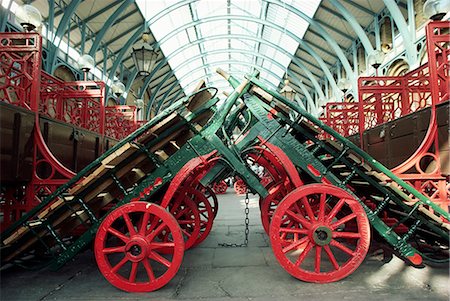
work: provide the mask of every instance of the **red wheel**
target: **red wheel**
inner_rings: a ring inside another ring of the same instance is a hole
[[[194,244],[194,247],[204,241],[209,234],[211,230],[213,225],[214,215],[212,208],[208,200],[202,193],[202,192],[192,188],[188,188],[186,192],[186,197],[190,198],[196,205],[198,209],[200,216],[200,232],[198,237]]]
[[[213,190],[216,194],[222,194],[226,193],[228,186],[225,181],[222,180],[222,181],[214,183],[212,188]]]
[[[213,218],[215,219],[216,215],[217,217],[218,205],[218,200],[216,195],[213,190],[209,187],[208,186],[206,187],[199,183],[198,184],[191,187],[195,187],[196,190],[198,190],[206,197],[210,204],[211,208],[213,212]]]
[[[267,234],[269,234],[270,224],[273,214],[276,208],[280,202],[288,193],[287,189],[284,187],[283,183],[279,183],[274,185],[268,189],[269,193],[267,197],[262,200],[260,207],[260,211],[262,224],[264,229]]]
[[[236,193],[237,194],[241,195],[246,193],[247,191],[247,186],[245,182],[241,179],[239,178],[234,184],[234,189]]]
[[[185,193],[178,193],[174,201],[170,203],[168,207],[168,211],[174,216],[182,231],[185,243],[185,248],[186,250],[190,248],[194,245],[198,238],[200,234],[201,228],[200,217],[200,213],[195,202],[190,199],[185,197]],[[165,241],[170,241],[171,239],[170,233],[161,233],[161,239]],[[163,249],[160,251],[163,252],[169,251],[171,250]]]
[[[213,190],[209,187],[204,187],[203,193],[208,200],[212,208],[213,214],[213,218],[215,219],[217,215],[219,205],[218,204],[218,200],[216,195]]]
[[[101,224],[97,232],[95,240],[95,257],[100,271],[111,284],[122,290],[130,292],[148,292],[156,290],[168,283],[176,274],[182,262],[184,251],[184,243],[180,227],[174,217],[159,205],[138,201],[121,206],[110,213]],[[163,231],[170,234],[171,242],[160,241],[158,235]],[[161,248],[169,249],[168,254],[163,255],[159,252]],[[125,231],[119,231],[122,227]]]
[[[275,256],[280,264],[293,276],[303,281],[325,283],[339,280],[349,275],[358,268],[366,256],[370,242],[370,225],[364,210],[360,204],[347,192],[335,186],[324,184],[309,184],[301,187],[288,194],[277,207],[270,226],[270,239]]]

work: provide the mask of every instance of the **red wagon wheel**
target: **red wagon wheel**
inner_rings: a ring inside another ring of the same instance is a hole
[[[211,206],[211,208],[213,212],[213,219],[214,217],[214,220],[217,215],[218,208],[219,206],[217,197],[213,190],[213,189],[208,186],[204,186],[200,183],[196,183],[198,184],[191,186],[194,187],[195,187],[195,189],[200,191],[206,198],[209,202]]]
[[[186,198],[184,193],[181,193],[176,196],[175,200],[170,203],[168,207],[169,212],[174,216],[182,231],[185,243],[185,248],[186,250],[190,248],[194,245],[198,238],[200,234],[201,228],[201,224],[200,213],[198,208],[195,202],[189,198]],[[165,241],[170,241],[171,239],[170,233],[161,233],[160,238]],[[171,250],[161,249],[161,252],[166,252]]]
[[[266,233],[269,234],[270,224],[273,215],[276,208],[282,199],[288,194],[288,190],[286,188],[282,183],[278,183],[269,188],[268,189],[269,195],[261,201],[260,208],[261,219],[263,227]]]
[[[245,182],[242,179],[238,178],[234,184],[234,189],[236,193],[236,194],[241,195],[246,193],[247,191],[247,186]]]
[[[203,185],[203,189],[202,191],[205,196],[208,200],[211,205],[213,213],[213,217],[214,219],[216,218],[219,206],[217,197],[213,190],[209,187],[204,187]]]
[[[360,204],[347,192],[335,186],[324,184],[309,184],[301,187],[288,194],[277,207],[270,226],[270,239],[275,256],[280,264],[293,276],[303,281],[325,283],[339,280],[349,275],[358,268],[366,256],[370,242],[370,225],[364,210]]]
[[[182,262],[184,251],[184,243],[180,227],[174,217],[168,212],[158,205],[139,201],[121,206],[110,213],[101,224],[96,235],[94,248],[95,256],[99,269],[105,278],[113,285],[122,290],[130,292],[148,292],[156,290],[168,283],[176,274]],[[164,231],[172,237],[170,242],[160,241],[158,234]],[[169,249],[168,254],[163,255],[159,252],[161,248]],[[121,227],[127,231],[120,231]]]
[[[214,183],[212,188],[216,195],[217,194],[222,194],[226,193],[228,186],[225,181],[221,180],[221,181]]]
[[[211,230],[213,225],[214,215],[211,204],[202,192],[190,187],[186,189],[186,197],[190,198],[196,205],[199,212],[200,218],[200,232],[193,246],[195,246],[199,244],[204,241],[209,234]]]

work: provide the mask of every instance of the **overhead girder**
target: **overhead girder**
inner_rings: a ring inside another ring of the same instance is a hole
[[[217,40],[231,37],[232,38],[243,39],[250,40],[262,43],[275,48],[275,44],[271,42],[254,36],[234,35],[216,35],[194,41],[187,45],[185,45],[172,53],[168,55],[162,60],[157,63],[155,67],[144,83],[143,88],[141,92],[145,90],[152,81],[152,79],[162,66],[167,63],[170,58],[175,56],[188,48],[207,40],[209,41],[218,39]],[[335,80],[325,62],[321,58],[307,43],[303,43],[303,45],[307,51],[315,58],[323,70],[332,87],[335,89],[335,93],[339,93],[340,90],[337,87]],[[286,55],[290,56],[290,53],[282,48],[280,49],[276,49]],[[294,56],[291,61],[295,63],[300,63],[299,58]],[[322,94],[321,97],[326,98]],[[321,89],[317,91],[320,91],[324,92]]]
[[[89,16],[84,19],[83,18],[83,23],[85,23],[86,24],[94,19],[107,11],[120,3],[122,3],[123,0],[118,0],[106,6],[102,9]],[[75,26],[71,26],[68,31],[72,31],[78,28],[78,25],[73,25]],[[137,9],[132,11],[135,13],[139,10]],[[127,13],[128,17],[130,16],[130,13]],[[97,33],[93,33],[93,36],[97,35],[95,34]],[[50,3],[50,1],[54,2],[53,0],[49,0]],[[117,19],[118,22],[121,19]],[[115,25],[116,21],[115,23],[112,25]]]
[[[98,47],[99,47],[102,40],[105,35],[117,18],[127,9],[129,5],[135,2],[135,0],[127,0],[122,3],[106,21],[99,32],[95,33],[95,39],[93,43],[89,52],[89,55],[94,56],[97,51]]]
[[[108,47],[113,43],[118,40],[122,39],[124,37],[129,35],[129,34],[142,26],[142,24],[138,24],[128,29],[127,30],[116,36],[112,39],[108,41],[104,41],[103,45],[104,47]],[[81,45],[81,42],[76,44],[73,46],[76,48]],[[102,59],[102,61],[100,63],[104,61]]]
[[[338,9],[341,14],[354,30],[361,42],[365,50],[368,54],[372,53],[374,50],[370,41],[367,35],[364,30],[356,19],[339,1],[335,0],[329,0],[331,4],[335,6]]]
[[[281,3],[284,5],[280,5],[280,1],[272,0],[268,0],[264,2],[266,3],[270,3],[275,4],[291,12],[295,13],[301,17],[302,18],[308,21],[312,27],[317,27],[320,32],[319,34],[326,40],[328,39],[327,34],[323,32],[324,30],[320,26],[320,24],[315,24],[312,19],[307,16],[290,5],[286,5],[286,3]],[[158,19],[174,10],[178,9],[178,8],[197,1],[190,1],[182,1],[175,4],[162,11],[156,15],[150,20],[150,24]],[[360,37],[361,41],[366,45],[363,46],[367,47],[368,46],[366,42],[363,41],[365,40],[364,36],[367,38],[366,34],[362,35],[361,36],[361,31],[358,29],[362,29],[356,20],[350,21],[352,19],[347,16],[346,20],[347,20],[352,27],[353,27],[355,31]],[[352,72],[347,72],[350,70],[347,70],[351,66],[346,66],[345,62],[346,61],[341,59],[344,68],[346,68],[347,74],[351,76],[353,75]],[[344,18],[346,14],[345,12],[345,8],[341,4],[338,8],[344,16]],[[226,19],[231,19],[229,18],[237,19],[228,15],[223,17]],[[339,58],[339,51],[336,51],[337,49],[332,44],[332,48],[335,48],[336,53]],[[334,79],[332,80],[329,79],[335,89],[337,85],[333,85]],[[325,73],[329,73],[325,71],[327,69],[323,69]],[[340,55],[345,57],[342,52]],[[218,20],[216,16],[214,20]],[[266,24],[262,24],[263,26],[267,25],[267,22]],[[339,6],[339,2],[338,5],[336,6]],[[373,14],[372,12],[369,13]]]
[[[348,40],[352,41],[355,38],[353,37],[339,29],[330,25],[325,22],[320,20],[315,20],[322,26],[323,26],[336,33]]]
[[[121,63],[122,59],[126,52],[128,52],[130,48],[142,34],[146,28],[146,24],[142,24],[130,38],[127,42],[122,48],[113,64],[113,65],[109,72],[109,77],[112,81],[114,78],[115,72],[120,63]],[[108,94],[108,88],[106,94],[107,96]]]
[[[52,43],[49,43],[49,63],[47,66],[47,71],[53,75],[57,58],[57,52],[60,46],[61,41],[64,34],[68,28],[70,21],[78,6],[82,0],[72,0],[64,9],[64,14],[60,21],[56,32],[53,38]]]
[[[269,61],[274,65],[278,66],[282,70],[286,68],[277,61],[270,57],[265,55],[248,50],[244,49],[232,49],[226,48],[224,49],[219,49],[206,53],[202,53],[198,55],[192,57],[185,61],[170,72],[165,77],[161,82],[161,84],[157,87],[155,92],[151,95],[156,95],[159,91],[161,89],[161,85],[170,77],[175,74],[176,71],[182,68],[192,62],[200,58],[206,57],[206,56],[210,55],[226,53],[233,53],[246,54],[259,57]],[[149,106],[150,108],[154,101],[154,98],[150,99]],[[297,82],[296,77],[293,77],[293,82]],[[156,111],[158,112],[158,107]]]
[[[403,39],[403,44],[405,48],[406,55],[408,63],[411,67],[415,67],[417,62],[417,56],[412,37],[407,24],[395,0],[383,0],[387,8],[401,35]]]
[[[351,0],[342,0],[345,2],[354,7],[362,12],[367,14],[373,17],[375,17],[376,13],[361,5]]]
[[[197,40],[198,41],[193,41],[189,44],[183,46],[172,53],[168,55],[161,61],[155,67],[147,78],[143,86],[144,89],[146,89],[148,85],[152,80],[152,79],[159,69],[172,57],[177,55],[188,48],[207,40],[210,41],[214,40],[218,40],[226,38],[232,38],[250,40],[262,43],[274,48],[275,48],[280,52],[288,56],[292,55],[283,48],[278,48],[277,45],[269,41],[253,36],[238,35],[234,34],[235,35],[228,35],[224,34],[220,35],[211,36]],[[292,61],[302,66],[301,62],[296,56],[292,57]],[[334,79],[331,75],[331,80],[335,81]]]

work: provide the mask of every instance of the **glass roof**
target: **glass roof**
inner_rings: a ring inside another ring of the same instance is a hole
[[[215,74],[215,69],[219,67],[226,71],[239,77],[251,71],[254,65],[261,71],[261,78],[275,87],[279,84],[284,75],[289,64],[298,47],[298,43],[292,38],[287,35],[287,30],[300,38],[304,36],[309,24],[297,15],[285,9],[286,4],[292,5],[312,18],[322,0],[288,0],[277,3],[268,3],[263,0],[210,0],[188,1],[166,0],[136,0],[137,4],[149,24],[150,29],[158,42],[163,53],[169,59],[169,63],[186,94],[191,93],[200,78],[205,78],[210,85],[224,87],[229,85],[219,76]],[[291,55],[289,56],[277,48],[255,41],[255,37],[268,41],[282,48]],[[277,29],[257,22],[257,20],[263,20],[278,25],[282,29]],[[267,58],[271,58],[283,66],[283,68],[274,64]],[[184,5],[176,5],[181,2],[188,3]],[[257,18],[256,22],[250,18]]]

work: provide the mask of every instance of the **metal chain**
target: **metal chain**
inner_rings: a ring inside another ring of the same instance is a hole
[[[245,215],[245,221],[244,219],[245,225],[245,235],[244,242],[240,244],[234,243],[219,243],[217,244],[221,247],[246,247],[248,246],[249,228],[249,195],[248,188],[247,188],[245,200],[245,211],[244,209]]]

